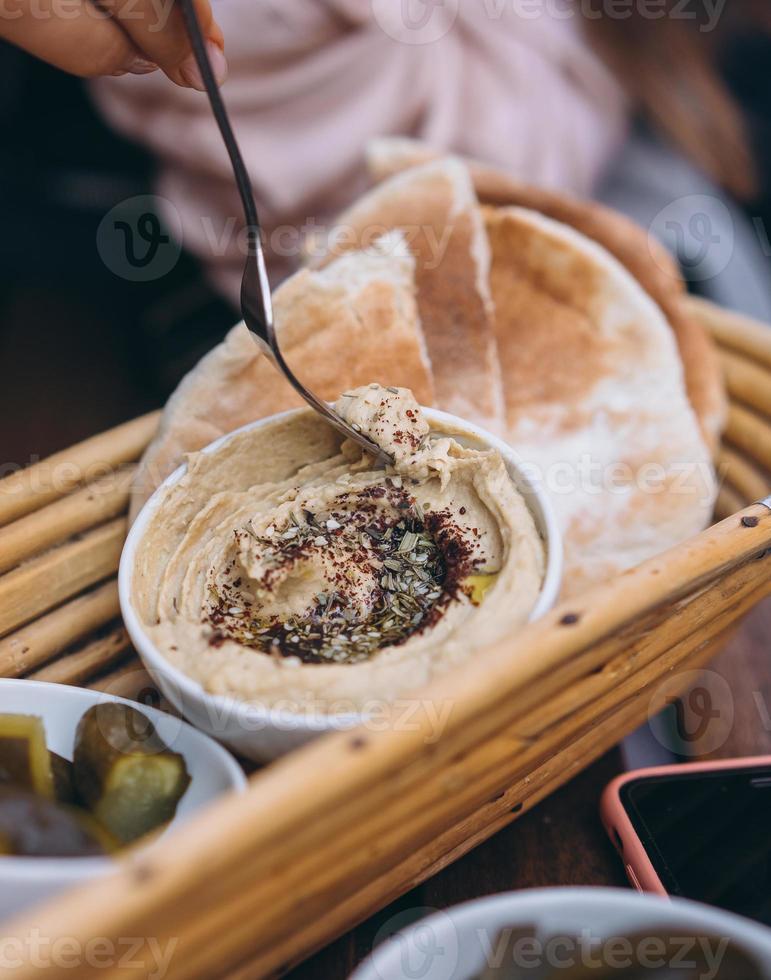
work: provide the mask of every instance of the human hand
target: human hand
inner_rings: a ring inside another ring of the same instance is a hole
[[[0,37],[63,70],[82,77],[148,73],[160,69],[178,85],[204,91],[203,83],[192,53],[181,11],[174,0],[0,0]],[[213,16],[209,0],[196,0],[196,11],[207,46],[215,77],[221,85],[227,74],[223,35]]]

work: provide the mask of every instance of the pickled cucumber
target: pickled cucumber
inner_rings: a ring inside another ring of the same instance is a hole
[[[0,854],[9,856],[52,857],[98,856],[107,854],[115,848],[115,842],[90,814],[55,802],[15,786],[0,786]]]
[[[80,799],[102,825],[122,843],[128,843],[161,826],[174,816],[179,801],[187,789],[190,779],[184,759],[181,755],[170,750],[157,734],[151,721],[131,706],[115,702],[107,702],[90,708],[82,718],[76,732],[74,758],[75,788]]]
[[[42,719],[36,716],[20,714],[0,714],[0,786],[11,785],[26,789],[48,799],[54,799],[54,780],[51,761],[47,747],[45,732]]]
[[[59,803],[73,804],[77,802],[77,795],[74,782],[74,770],[73,763],[54,752],[49,751],[53,779],[54,797]]]

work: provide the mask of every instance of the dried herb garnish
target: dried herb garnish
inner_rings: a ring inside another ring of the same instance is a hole
[[[305,663],[357,663],[367,660],[380,648],[401,643],[418,630],[427,614],[441,597],[445,571],[442,556],[436,543],[414,519],[403,519],[382,532],[368,533],[370,547],[382,567],[379,583],[372,598],[372,611],[366,619],[356,622],[356,611],[343,593],[335,590],[316,596],[316,605],[308,615],[270,622],[246,615],[239,618],[239,628],[233,628],[231,609],[222,609],[222,598],[218,597],[217,608],[220,613],[228,612],[227,623],[220,621],[217,628],[241,644],[285,656],[295,656]]]
[[[401,486],[401,480],[387,480],[385,486],[376,485],[361,491],[354,507],[322,516],[306,510],[283,527],[270,527],[268,537],[257,537],[268,569],[261,585],[270,589],[272,569],[279,573],[289,564],[307,557],[314,550],[329,547],[332,538],[339,538],[347,560],[337,569],[335,586],[316,596],[313,608],[301,616],[267,619],[232,585],[209,586],[209,608],[205,618],[213,629],[213,645],[220,645],[224,637],[266,653],[316,664],[356,664],[370,659],[379,649],[403,643],[411,636],[435,622],[474,564],[453,530],[449,515],[419,515],[414,499]],[[346,586],[353,583],[364,566],[377,583],[368,598],[366,618],[346,594]],[[373,504],[387,495],[390,515]],[[255,537],[253,528],[246,530],[250,537]]]

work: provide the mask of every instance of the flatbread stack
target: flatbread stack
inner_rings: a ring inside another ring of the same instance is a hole
[[[344,390],[370,382],[411,387],[420,402],[449,411],[504,436],[551,495],[563,533],[566,556],[563,596],[572,596],[699,532],[710,521],[717,488],[712,462],[726,406],[719,367],[707,335],[681,311],[682,286],[671,258],[632,223],[605,208],[526,187],[495,171],[450,157],[436,157],[423,147],[404,141],[378,142],[369,157],[377,185],[349,209],[323,237],[308,243],[309,266],[280,285],[274,296],[278,337],[290,365],[320,396],[333,400]],[[301,403],[240,324],[185,378],[167,404],[157,436],[143,458],[134,486],[131,515],[186,455],[239,425]]]

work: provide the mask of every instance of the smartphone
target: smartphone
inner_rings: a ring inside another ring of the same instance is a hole
[[[631,884],[639,890],[700,901],[752,918],[771,927],[771,756],[677,765],[633,771],[615,779],[605,790],[601,804],[602,821],[623,860]]]

